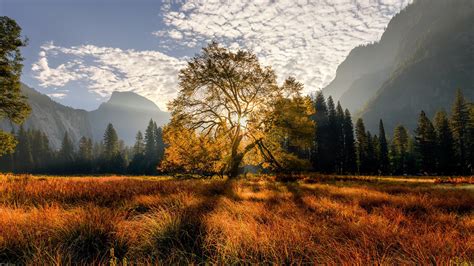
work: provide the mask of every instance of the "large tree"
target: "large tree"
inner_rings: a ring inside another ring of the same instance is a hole
[[[23,64],[22,65],[23,58],[19,49],[26,45],[26,39],[22,38],[20,26],[12,19],[2,15],[0,18],[0,119],[7,119],[15,123],[22,123],[30,112],[30,108],[27,103],[25,98],[21,93],[21,87],[20,80]],[[12,135],[0,130],[0,156],[13,152],[16,142]]]
[[[171,126],[182,127],[194,131],[205,136],[214,137],[219,135],[224,136],[229,140],[224,172],[233,177],[237,175],[241,164],[246,154],[255,148],[265,152],[267,158],[275,159],[270,148],[265,143],[265,134],[271,121],[267,121],[267,110],[273,110],[275,103],[282,98],[290,98],[298,94],[302,87],[292,80],[281,86],[277,86],[275,72],[269,67],[262,67],[254,53],[240,50],[233,52],[213,42],[198,55],[189,61],[187,67],[181,70],[179,76],[179,82],[180,90],[177,98],[170,103],[169,108],[172,114]]]

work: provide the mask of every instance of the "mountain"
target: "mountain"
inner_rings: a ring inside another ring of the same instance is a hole
[[[67,131],[74,143],[78,143],[79,139],[83,136],[90,137],[97,141],[102,140],[103,134],[108,123],[112,123],[117,131],[119,138],[123,139],[126,145],[132,145],[135,139],[135,135],[139,129],[144,131],[150,119],[156,121],[157,125],[161,126],[167,123],[170,117],[168,113],[162,111],[151,101],[132,92],[114,92],[111,97],[107,102],[101,104],[98,109],[90,112],[84,110],[76,109],[62,105],[52,100],[47,96],[38,92],[22,83],[22,93],[27,97],[32,110],[30,115],[23,125],[27,128],[32,128],[40,130],[47,134],[52,148],[59,149],[65,132]],[[5,120],[0,123],[0,128],[11,132],[12,124]],[[16,129],[16,125],[12,126]]]
[[[123,139],[126,144],[131,145],[133,144],[138,130],[144,132],[151,118],[156,122],[158,126],[166,124],[169,121],[170,117],[169,113],[161,111],[156,104],[146,98],[132,92],[113,92],[109,101],[101,104],[98,109],[90,112],[89,117],[92,129],[94,139],[98,140],[102,139],[106,127],[108,123],[112,123],[117,131],[119,138]]]
[[[327,95],[331,95],[358,116],[363,118],[368,129],[376,131],[380,117],[384,120],[387,130],[391,131],[397,124],[401,123],[412,129],[416,127],[417,116],[422,109],[431,117],[436,111],[443,108],[449,110],[457,88],[461,88],[468,100],[474,99],[474,0],[417,0],[393,18],[387,27],[379,42],[354,49],[339,67],[335,79],[322,91]]]
[[[70,137],[76,142],[83,136],[91,137],[92,133],[89,121],[88,112],[84,110],[80,110],[64,106],[52,100],[47,96],[40,93],[22,83],[21,88],[22,92],[27,98],[32,110],[31,114],[23,124],[25,128],[32,128],[40,130],[46,134],[49,138],[51,147],[58,149],[61,145],[62,140],[65,133],[67,131]],[[12,124],[5,120],[0,123],[0,128],[8,131],[12,131]],[[14,124],[13,127],[18,128]]]

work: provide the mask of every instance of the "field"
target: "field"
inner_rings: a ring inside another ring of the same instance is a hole
[[[312,264],[316,263],[339,264],[423,264],[474,263],[474,186],[461,182],[440,182],[433,179],[321,176],[308,177],[294,182],[277,182],[272,176],[254,176],[237,180],[176,180],[164,177],[53,177],[4,175],[0,177],[0,262],[35,264],[83,263],[122,264],[214,263],[218,264],[243,263]]]

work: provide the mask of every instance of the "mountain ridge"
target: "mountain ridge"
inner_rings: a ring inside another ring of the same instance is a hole
[[[365,46],[355,48],[341,65],[335,78],[323,91],[327,96],[331,95],[354,114],[354,117],[362,117],[369,130],[376,132],[379,119],[383,119],[388,133],[398,124],[403,124],[413,130],[416,126],[417,116],[422,109],[431,118],[436,111],[442,109],[449,110],[457,88],[462,89],[468,101],[474,98],[474,63],[474,2],[469,0],[416,0],[392,19],[379,42]],[[389,46],[394,50],[387,54],[385,52]],[[362,62],[361,58],[367,58],[367,62]]]
[[[89,137],[98,142],[102,140],[103,134],[108,123],[112,123],[116,129],[119,136],[124,141],[126,145],[133,145],[135,138],[135,134],[140,130],[144,131],[150,119],[154,120],[159,127],[167,123],[170,117],[168,113],[160,110],[158,106],[150,100],[133,92],[113,92],[109,100],[101,104],[96,110],[88,111],[81,109],[77,109],[60,104],[49,97],[22,83],[21,85],[22,93],[27,97],[32,110],[31,114],[23,124],[26,129],[32,128],[44,132],[49,138],[51,147],[55,149],[59,149],[66,130],[73,141],[76,145],[82,136]],[[8,121],[0,121],[0,128],[7,131],[17,130],[19,125],[14,125]]]

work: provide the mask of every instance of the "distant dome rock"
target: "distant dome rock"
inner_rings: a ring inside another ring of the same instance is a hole
[[[134,92],[130,91],[114,91],[111,95],[110,99],[106,102],[101,105],[112,105],[116,107],[131,108],[136,109],[147,110],[160,111],[159,107],[152,101]]]

